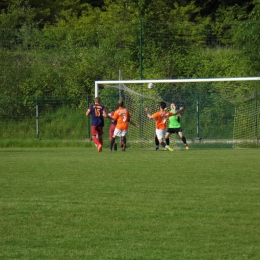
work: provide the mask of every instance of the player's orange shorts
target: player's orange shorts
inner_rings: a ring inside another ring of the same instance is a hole
[[[92,136],[101,135],[103,134],[103,127],[101,126],[91,126]]]

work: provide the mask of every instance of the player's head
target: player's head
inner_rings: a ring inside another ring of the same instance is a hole
[[[123,100],[119,100],[118,103],[118,107],[123,107],[124,103]]]
[[[166,103],[163,101],[161,101],[160,103],[160,107],[163,111],[166,107]]]
[[[96,97],[95,99],[95,103],[100,104],[100,97]]]
[[[176,108],[175,103],[171,103],[170,107],[171,109],[175,109]]]

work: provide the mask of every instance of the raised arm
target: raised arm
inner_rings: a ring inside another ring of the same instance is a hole
[[[181,108],[174,113],[173,114],[174,116],[179,114],[180,112],[184,110],[184,107],[179,107]]]
[[[139,124],[134,123],[134,122],[130,119],[129,123],[138,128],[139,128]]]
[[[149,112],[148,108],[145,108],[146,114],[147,112],[147,117],[150,119],[154,118],[152,116],[152,115],[149,114]]]

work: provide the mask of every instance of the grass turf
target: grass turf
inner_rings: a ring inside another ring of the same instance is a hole
[[[259,149],[220,150],[180,150],[176,152],[130,149],[125,152],[109,152],[105,150],[98,154],[94,148],[9,148],[0,150],[0,211],[0,233],[0,259],[147,259],[204,259],[260,259],[260,170]]]

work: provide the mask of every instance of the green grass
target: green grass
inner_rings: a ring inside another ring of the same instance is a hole
[[[130,149],[125,152],[108,152],[106,148],[102,153],[97,153],[95,148],[0,148],[0,259],[98,259],[102,260],[111,259],[165,259],[183,260],[190,259],[198,260],[227,259],[233,260],[246,259],[260,260],[260,151],[256,149],[180,150],[174,152]]]
[[[18,138],[9,138],[3,139],[5,138],[0,138],[0,148],[36,148],[36,147],[40,148],[46,147],[44,148],[65,147],[94,147],[94,143],[89,140],[63,140],[57,139],[47,140],[43,140],[35,138],[36,139],[32,139],[24,138],[26,139]]]

